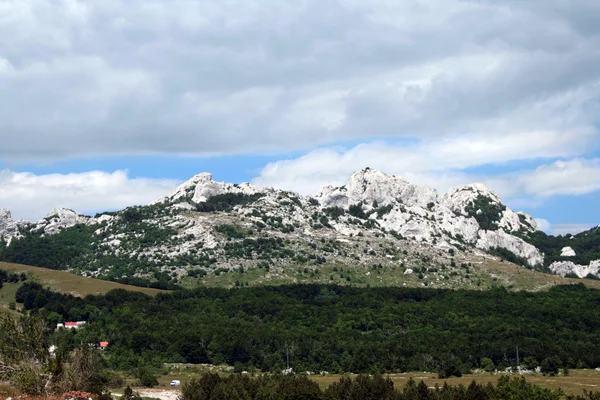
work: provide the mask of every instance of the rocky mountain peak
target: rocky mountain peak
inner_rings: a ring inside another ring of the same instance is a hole
[[[342,187],[326,187],[316,196],[323,206],[336,206],[346,208],[355,204],[362,203],[370,205],[375,203],[379,205],[397,204],[416,205],[425,208],[428,204],[437,202],[437,192],[429,187],[412,185],[403,179],[394,175],[390,175],[378,170],[365,168],[354,173]]]
[[[55,208],[52,210],[47,214],[45,218],[68,219],[77,217],[79,214],[74,211],[75,210],[64,208]]]
[[[173,203],[186,202],[199,203],[204,202],[209,198],[213,196],[229,193],[252,194],[263,192],[271,192],[274,190],[270,188],[263,189],[253,186],[246,182],[240,184],[236,184],[214,181],[211,173],[205,172],[196,175],[182,184],[170,195],[157,201],[165,201]]]
[[[502,204],[499,195],[489,189],[483,183],[474,183],[458,188],[452,189],[442,197],[442,202],[454,212],[465,216],[469,214],[467,210],[469,206],[474,204],[478,198],[488,199],[486,200],[490,203],[500,205]]]

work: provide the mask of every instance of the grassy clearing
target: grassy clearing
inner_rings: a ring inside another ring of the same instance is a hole
[[[67,272],[47,269],[30,266],[0,262],[0,269],[6,270],[10,272],[25,272],[30,280],[41,284],[59,292],[77,296],[96,295],[104,294],[113,289],[122,289],[140,292],[153,296],[162,291],[157,289],[136,287],[108,281],[84,277]],[[4,298],[0,300],[0,304],[8,303],[10,301],[14,301],[14,295],[20,284],[8,284],[9,287],[0,289],[0,295],[4,294]],[[8,295],[12,293],[12,300]]]
[[[525,375],[526,381],[555,390],[561,388],[566,394],[582,394],[583,390],[590,391],[600,391],[600,371],[588,370],[570,370],[569,376],[557,376],[553,377],[540,375]],[[459,378],[438,379],[436,373],[420,372],[385,375],[392,380],[397,388],[403,388],[411,378],[418,382],[422,380],[432,389],[436,384],[442,387],[445,381],[450,385],[463,385],[468,386],[474,379],[477,383],[484,384],[491,383],[495,385],[501,375],[487,374],[469,374]],[[171,380],[179,380],[182,385],[192,379],[198,377],[203,373],[213,371],[206,368],[195,367],[176,370],[169,369],[169,373],[157,377],[160,389],[169,389]],[[313,375],[309,377],[316,382],[323,390],[340,379],[341,375]],[[135,386],[135,379],[128,378],[124,384]],[[231,373],[219,371],[220,375],[226,375]],[[122,389],[112,390],[117,393],[122,393]],[[178,388],[171,388],[178,391]]]
[[[0,308],[8,308],[10,302],[14,302],[16,293],[18,289],[22,286],[23,282],[16,283],[5,283],[3,287],[0,290]],[[21,305],[17,305],[18,308]]]
[[[582,394],[583,390],[592,391],[600,391],[600,372],[593,370],[571,370],[569,376],[557,376],[553,377],[540,375],[526,375],[525,377],[528,382],[555,390],[559,388],[563,389],[567,394]],[[489,383],[496,384],[500,375],[484,374],[471,374],[458,378],[442,379],[438,379],[436,374],[421,373],[415,372],[416,373],[396,374],[389,375],[396,387],[403,388],[411,377],[417,381],[423,380],[430,387],[434,387],[437,383],[440,387],[446,382],[451,385],[457,385],[462,384],[467,386],[474,380],[478,383],[488,384]],[[328,386],[331,382],[331,376],[323,377],[319,376],[314,378],[320,385]],[[337,380],[334,376],[333,380]]]

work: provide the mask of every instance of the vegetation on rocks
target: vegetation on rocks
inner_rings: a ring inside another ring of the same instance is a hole
[[[467,215],[476,219],[481,229],[493,231],[499,229],[498,225],[502,217],[502,214],[506,208],[504,205],[495,202],[487,196],[480,195],[476,197],[474,201],[468,204],[465,208]]]
[[[203,202],[195,204],[197,211],[204,212],[231,211],[235,206],[251,204],[264,196],[264,194],[260,193],[250,195],[238,193],[226,193],[212,196]]]

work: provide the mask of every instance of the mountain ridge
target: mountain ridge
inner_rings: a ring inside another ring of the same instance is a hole
[[[533,244],[540,233],[533,218],[525,213],[515,212],[503,204],[497,193],[478,183],[450,190],[441,196],[429,186],[414,185],[399,177],[365,167],[351,175],[342,187],[325,186],[316,196],[303,196],[291,191],[214,181],[211,174],[206,172],[198,174],[182,184],[172,193],[153,202],[149,206],[129,207],[124,210],[87,217],[68,209],[56,209],[37,222],[13,221],[8,210],[0,210],[0,235],[9,254],[12,241],[33,240],[24,238],[35,236],[42,240],[51,241],[50,237],[78,226],[91,233],[83,255],[72,263],[66,262],[65,268],[98,275],[116,267],[106,260],[122,257],[137,265],[134,274],[144,276],[156,265],[155,271],[180,277],[190,270],[211,271],[211,266],[227,269],[233,262],[251,269],[268,258],[274,264],[299,265],[326,257],[306,251],[316,239],[345,243],[328,258],[347,264],[353,257],[359,265],[366,263],[373,249],[356,239],[362,235],[375,238],[390,248],[385,255],[397,258],[397,249],[405,245],[411,248],[430,247],[426,252],[468,252],[480,255],[495,254],[535,269],[544,269],[544,253]],[[565,275],[579,269],[563,264],[546,269]],[[349,244],[363,249],[363,254],[349,256]],[[593,275],[596,263],[584,270]]]

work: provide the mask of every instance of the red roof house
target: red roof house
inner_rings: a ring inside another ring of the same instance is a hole
[[[102,341],[101,343],[100,341],[100,348],[103,350],[107,348],[109,344],[110,343],[106,341]]]

